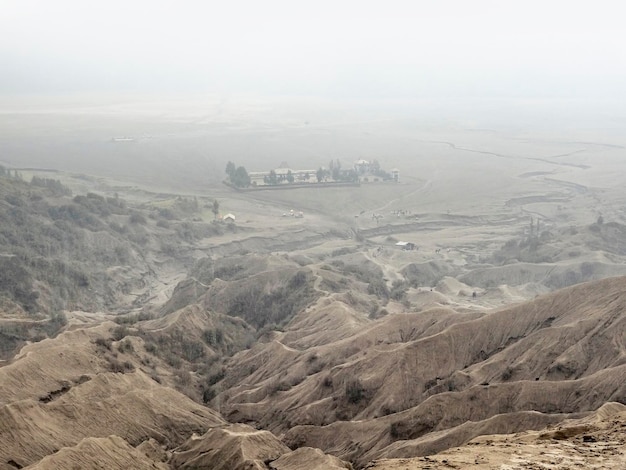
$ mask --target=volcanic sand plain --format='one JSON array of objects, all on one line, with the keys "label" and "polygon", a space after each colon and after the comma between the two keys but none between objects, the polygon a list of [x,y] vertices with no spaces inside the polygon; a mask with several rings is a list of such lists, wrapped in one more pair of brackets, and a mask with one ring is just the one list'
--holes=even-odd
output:
[{"label": "volcanic sand plain", "polygon": [[[312,367],[311,351],[329,361],[313,375],[327,373],[336,381],[352,366],[366,378],[407,354],[405,349],[466,321],[485,322],[484,317],[579,282],[626,274],[626,247],[622,229],[626,217],[622,175],[626,174],[623,140],[586,132],[574,138],[518,131],[498,132],[457,128],[424,128],[408,123],[402,129],[378,122],[306,126],[277,122],[268,129],[258,128],[258,122],[233,128],[203,121],[193,131],[203,143],[213,135],[225,142],[238,141],[235,147],[257,145],[267,157],[274,150],[281,161],[300,148],[327,160],[324,145],[338,141],[332,152],[347,148],[346,157],[378,158],[387,168],[399,167],[401,175],[399,183],[368,181],[357,187],[308,187],[293,189],[236,191],[218,182],[224,161],[241,156],[233,151],[208,162],[201,144],[193,144],[196,160],[173,164],[169,150],[187,135],[188,129],[169,137],[171,118],[161,125],[162,154],[152,155],[153,145],[140,140],[129,150],[107,140],[120,129],[100,129],[71,157],[76,159],[98,140],[103,155],[115,154],[121,161],[136,153],[144,157],[126,168],[101,159],[81,160],[80,171],[72,172],[73,160],[58,160],[62,171],[52,173],[77,192],[91,190],[107,195],[118,195],[138,204],[184,195],[199,198],[202,203],[219,200],[222,213],[235,213],[238,231],[200,240],[194,247],[192,256],[219,259],[253,254],[271,259],[275,266],[301,266],[312,272],[317,299],[296,315],[273,340],[234,356],[228,383],[212,404],[228,418],[262,424],[292,444],[307,440],[328,452],[364,465],[358,452],[377,458],[375,446],[359,448],[373,436],[387,433],[393,423],[398,437],[414,438],[403,427],[416,415],[410,397],[389,418],[381,417],[382,403],[333,415],[322,397],[306,399],[308,378],[294,390],[265,395],[262,388],[272,384],[271,363],[257,358],[274,355],[285,374],[274,380],[296,379],[298,370]],[[102,382],[111,385],[111,404],[126,397],[122,389],[150,390],[150,401],[169,396],[139,371],[124,381],[110,374],[88,338],[107,328],[107,312],[70,312],[69,349],[59,367],[35,374],[30,360],[53,339],[28,346],[3,369],[12,385],[2,390],[3,409],[12,416],[22,413],[36,428],[44,418],[56,429],[62,427],[73,398],[93,394]],[[149,437],[180,444],[182,434],[206,429],[224,422],[211,411],[200,411],[196,404],[177,399],[177,405],[154,417],[155,403],[140,406],[151,409],[133,428],[117,416],[103,415],[120,422],[104,435],[90,431],[84,437],[106,439],[109,433],[121,435],[134,446]],[[364,288],[352,295],[332,287],[346,265],[373,271],[391,289],[396,281],[407,281],[404,299],[386,301],[373,317]],[[136,450],[119,441],[83,441],[71,434],[43,440],[40,446],[19,454],[25,463],[34,463],[60,447],[107,445],[131,456]],[[149,303],[157,307],[168,301],[188,274],[162,266],[149,287]],[[592,409],[555,410],[545,418],[518,417],[529,429],[554,424],[565,419],[593,419],[574,415]],[[334,449],[323,430],[328,416],[336,416],[341,435],[362,434],[353,445],[339,438]],[[25,175],[50,175],[48,158],[40,152],[21,166]],[[485,379],[492,364],[485,358],[473,364],[459,364],[458,370],[476,379]],[[487,426],[481,431],[454,430],[453,446],[495,428],[506,434],[507,426]],[[291,427],[321,418],[320,431],[290,431]],[[271,411],[297,404],[303,409],[272,421]],[[405,251],[395,245],[399,240],[415,243],[417,250]],[[249,171],[266,169],[255,167],[254,157],[241,157]],[[399,468],[424,468],[425,462],[405,462]],[[616,369],[601,377],[610,389]],[[474,384],[456,399],[468,398],[480,384]],[[208,222],[214,217],[207,207],[199,217]],[[596,365],[591,375],[619,364]],[[494,420],[497,409],[475,415]],[[197,168],[210,172],[204,187]],[[452,457],[435,458],[443,464],[458,464]],[[534,238],[539,240],[532,251],[523,243]],[[50,406],[44,398],[59,388],[61,400],[53,393]],[[247,378],[240,375],[245,367],[256,372]],[[288,215],[291,210],[304,212],[303,219]],[[306,164],[309,159],[298,157],[293,164]],[[382,363],[364,356],[387,357]],[[18,396],[27,384],[31,394]],[[136,350],[142,351],[141,342],[133,339]],[[158,432],[158,426],[167,426],[169,433]],[[613,296],[622,287],[607,288]],[[193,424],[182,424],[192,414]],[[501,458],[497,464],[514,466]],[[164,178],[165,169],[176,178]],[[498,328],[511,328],[494,321]],[[516,441],[503,437],[504,444]]]}]

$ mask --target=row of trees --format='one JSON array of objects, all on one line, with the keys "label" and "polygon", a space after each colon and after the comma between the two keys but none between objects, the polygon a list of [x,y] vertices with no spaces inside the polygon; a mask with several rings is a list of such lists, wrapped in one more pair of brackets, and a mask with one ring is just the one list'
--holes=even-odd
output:
[{"label": "row of trees", "polygon": [[245,188],[250,186],[251,182],[250,178],[246,169],[242,166],[236,166],[232,161],[228,161],[226,168],[226,173],[230,182],[236,187],[241,188]]},{"label": "row of trees", "polygon": [[[264,176],[264,183],[268,185],[277,185],[285,181],[289,183],[294,183],[295,179],[291,171],[292,170],[288,170],[287,174],[277,174],[274,170],[270,170],[269,176]],[[308,173],[305,177],[308,181]]]},{"label": "row of trees", "polygon": [[322,168],[318,168],[316,175],[319,182],[324,181],[330,178],[335,181],[351,182],[355,182],[359,180],[359,176],[370,175],[386,180],[391,179],[391,175],[380,167],[380,163],[376,160],[374,160],[368,164],[360,165],[356,165],[354,169],[351,168],[346,170],[342,169],[341,163],[339,159],[329,161],[328,169]]},{"label": "row of trees", "polygon": [[346,182],[358,182],[358,174],[354,169],[342,170],[341,163],[339,159],[335,160],[330,160],[328,169],[326,169],[321,167],[317,170],[316,175],[318,182],[326,181],[330,178],[335,181]]},{"label": "row of trees", "polygon": [[[348,182],[354,182],[358,181],[358,174],[354,169],[342,170],[340,160],[330,160],[329,169],[321,167],[314,173],[315,176],[320,183],[332,179],[333,181]],[[294,184],[295,178],[291,170],[288,170],[286,174],[277,174],[275,170],[270,170],[269,175],[264,176],[264,183],[267,185],[278,185],[285,182]],[[307,172],[301,177],[305,181],[309,181],[312,176],[311,174]]]},{"label": "row of trees", "polygon": [[[341,161],[338,159],[329,161],[328,168],[320,167],[315,173],[318,182],[322,182],[331,180],[338,182],[357,182],[359,179],[359,175],[370,174],[384,179],[390,179],[391,175],[381,169],[379,162],[375,160],[368,165],[357,168],[342,169]],[[241,188],[245,188],[251,186],[251,180],[246,169],[242,166],[237,166],[234,162],[229,161],[226,166],[226,172],[229,182],[236,187]],[[275,170],[270,170],[269,174],[264,177],[264,185],[278,185],[286,182],[290,184],[295,182],[295,175],[289,170],[285,173],[278,174]],[[302,177],[306,182],[313,176],[307,173]]]}]

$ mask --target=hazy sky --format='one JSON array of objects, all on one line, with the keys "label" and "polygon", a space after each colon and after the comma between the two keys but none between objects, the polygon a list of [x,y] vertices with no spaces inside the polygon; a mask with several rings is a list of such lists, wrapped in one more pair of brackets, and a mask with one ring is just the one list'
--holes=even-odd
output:
[{"label": "hazy sky", "polygon": [[497,1],[493,0],[335,1],[247,1],[79,0],[1,0],[0,27],[0,93],[137,92],[237,92],[404,99],[436,96],[449,97],[570,97],[578,99],[623,99],[626,87],[626,6],[622,1],[590,0]]}]

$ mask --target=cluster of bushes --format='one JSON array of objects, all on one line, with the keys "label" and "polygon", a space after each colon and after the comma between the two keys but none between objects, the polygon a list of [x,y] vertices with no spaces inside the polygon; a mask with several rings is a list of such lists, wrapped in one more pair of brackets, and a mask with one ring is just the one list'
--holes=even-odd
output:
[{"label": "cluster of bushes", "polygon": [[143,311],[138,313],[132,314],[122,315],[118,315],[114,320],[117,324],[122,325],[132,325],[138,322],[153,319],[153,314]]},{"label": "cluster of bushes", "polygon": [[67,319],[64,313],[60,312],[54,312],[47,321],[43,322],[39,321],[27,322],[7,322],[0,324],[0,358],[10,358],[28,341],[36,342],[47,338],[51,338],[57,335],[67,324]]},{"label": "cluster of bushes", "polygon": [[232,316],[237,316],[244,319],[258,330],[267,324],[280,325],[287,321],[304,308],[319,294],[312,288],[312,277],[310,272],[298,271],[288,280],[279,285],[272,286],[268,292],[266,285],[259,283],[250,283],[238,291],[230,303],[227,313]]},{"label": "cluster of bushes", "polygon": [[141,331],[139,333],[144,339],[146,351],[159,357],[173,367],[180,367],[183,360],[193,363],[204,359],[206,355],[205,347],[203,343],[187,337],[179,330],[175,330],[170,332],[154,335]]},{"label": "cluster of bushes", "polygon": [[120,215],[126,215],[130,212],[124,200],[117,197],[106,197],[93,193],[89,193],[84,196],[80,195],[73,198],[74,203],[82,206],[90,212],[101,217],[107,217],[113,214]]},{"label": "cluster of bushes", "polygon": [[202,337],[206,344],[212,347],[219,347],[224,345],[224,334],[221,328],[216,328],[214,329],[207,329],[203,331]]},{"label": "cluster of bushes", "polygon": [[62,220],[70,222],[79,227],[94,231],[103,230],[105,227],[104,223],[94,214],[90,212],[87,208],[79,204],[66,204],[59,206],[54,206],[49,208],[48,213],[49,217],[54,221]]},{"label": "cluster of bushes", "polygon": [[11,257],[0,257],[0,296],[5,296],[19,304],[24,310],[31,313],[35,313],[38,307],[37,300],[39,295],[33,288],[33,280],[29,272],[23,267],[21,262],[16,256]]},{"label": "cluster of bushes", "polygon": [[351,275],[360,281],[367,283],[375,282],[383,279],[384,275],[382,269],[378,266],[370,262],[365,261],[359,264],[347,263],[341,260],[333,260],[331,264],[346,275]]},{"label": "cluster of bushes", "polygon": [[109,371],[117,373],[127,373],[135,371],[135,366],[129,361],[122,362],[113,357],[107,357],[109,364]]},{"label": "cluster of bushes", "polygon": [[392,287],[389,293],[389,297],[394,300],[399,301],[404,300],[407,291],[409,287],[409,283],[405,281],[401,280],[396,280],[392,282]]},{"label": "cluster of bushes", "polygon": [[531,263],[541,263],[554,261],[555,250],[550,247],[548,243],[552,238],[552,234],[548,231],[543,231],[540,236],[534,235],[508,240],[501,248],[492,255],[492,263],[501,265],[514,260]]},{"label": "cluster of bushes", "polygon": [[367,290],[368,294],[373,295],[380,298],[388,299],[390,293],[388,288],[386,282],[379,278],[373,278],[369,281]]},{"label": "cluster of bushes", "polygon": [[200,206],[197,197],[189,198],[178,196],[171,201],[167,207],[154,207],[151,217],[167,221],[181,220],[189,216],[196,214],[200,212]]},{"label": "cluster of bushes", "polygon": [[[113,296],[95,295],[91,289],[94,281],[104,283],[99,291],[108,293],[110,281],[103,274],[108,266],[130,263],[133,233],[114,220],[105,221],[111,216],[119,218],[130,213],[124,201],[117,197],[105,197],[91,193],[70,198],[71,192],[58,181],[45,178],[34,177],[30,184],[23,181],[12,179],[0,179],[0,193],[8,204],[0,206],[0,251],[3,255],[4,275],[0,274],[0,294],[11,299],[30,312],[40,311],[48,312],[64,308],[79,308],[90,309],[106,307]],[[46,297],[40,296],[32,287],[37,282],[45,284]]]},{"label": "cluster of bushes", "polygon": [[226,173],[231,184],[239,188],[245,188],[250,186],[251,180],[244,166],[236,166],[234,162],[229,161],[226,167]]},{"label": "cluster of bushes", "polygon": [[[58,180],[48,178],[44,178],[33,176],[31,182],[31,186],[33,186],[47,189],[51,195],[56,196],[72,196],[72,191],[64,185]],[[4,171],[4,168],[0,168],[0,175],[3,175]]]},{"label": "cluster of bushes", "polygon": [[222,228],[216,224],[203,223],[188,221],[184,221],[175,225],[173,228],[179,239],[181,239],[190,243],[212,236],[221,235],[223,232]]},{"label": "cluster of bushes", "polygon": [[218,260],[214,260],[208,257],[206,257],[197,261],[190,272],[190,276],[196,279],[200,282],[207,285],[211,283],[214,279],[218,278],[222,280],[230,281],[245,278],[250,270],[251,264],[250,260],[243,257],[237,257],[223,258]]},{"label": "cluster of bushes", "polygon": [[336,260],[331,263],[336,267],[342,270],[344,274],[352,275],[361,281],[367,283],[367,293],[384,300],[391,299],[398,301],[404,300],[407,289],[411,286],[409,282],[402,280],[395,280],[390,290],[384,279],[383,273],[380,267],[364,263],[359,265],[351,264],[345,264],[340,260]]},{"label": "cluster of bushes", "polygon": [[349,403],[353,404],[357,404],[363,400],[366,396],[366,390],[361,381],[357,378],[352,378],[354,379],[347,380],[345,384],[345,397]]}]

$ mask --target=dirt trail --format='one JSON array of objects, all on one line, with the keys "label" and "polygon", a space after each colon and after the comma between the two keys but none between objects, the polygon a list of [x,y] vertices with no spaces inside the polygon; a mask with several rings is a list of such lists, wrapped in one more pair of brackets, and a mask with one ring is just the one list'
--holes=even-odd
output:
[{"label": "dirt trail", "polygon": [[387,283],[390,287],[393,283],[393,281],[403,278],[397,271],[394,267],[389,264],[389,258],[385,256],[385,251],[383,248],[382,252],[378,253],[376,248],[372,250],[365,250],[363,253],[364,257],[369,261],[381,268],[383,274],[383,278],[387,279]]},{"label": "dirt trail", "polygon": [[[408,198],[413,195],[420,192],[427,191],[432,185],[434,177],[438,174],[437,170],[423,185],[419,186],[410,192],[389,201],[385,204],[372,210],[373,213],[381,213],[393,206],[397,206],[399,201]],[[410,205],[414,205],[414,201],[410,201]]]},{"label": "dirt trail", "polygon": [[459,146],[451,142],[445,141],[429,141],[420,140],[420,142],[447,145],[455,150],[463,151],[508,159],[520,159],[536,161],[558,166],[572,167],[582,169],[587,169],[591,166],[564,162],[560,162],[551,160],[548,158],[555,158],[567,156],[586,151],[586,149],[581,149],[565,154],[546,158],[536,157],[528,157],[502,154],[494,152],[480,150]]}]

